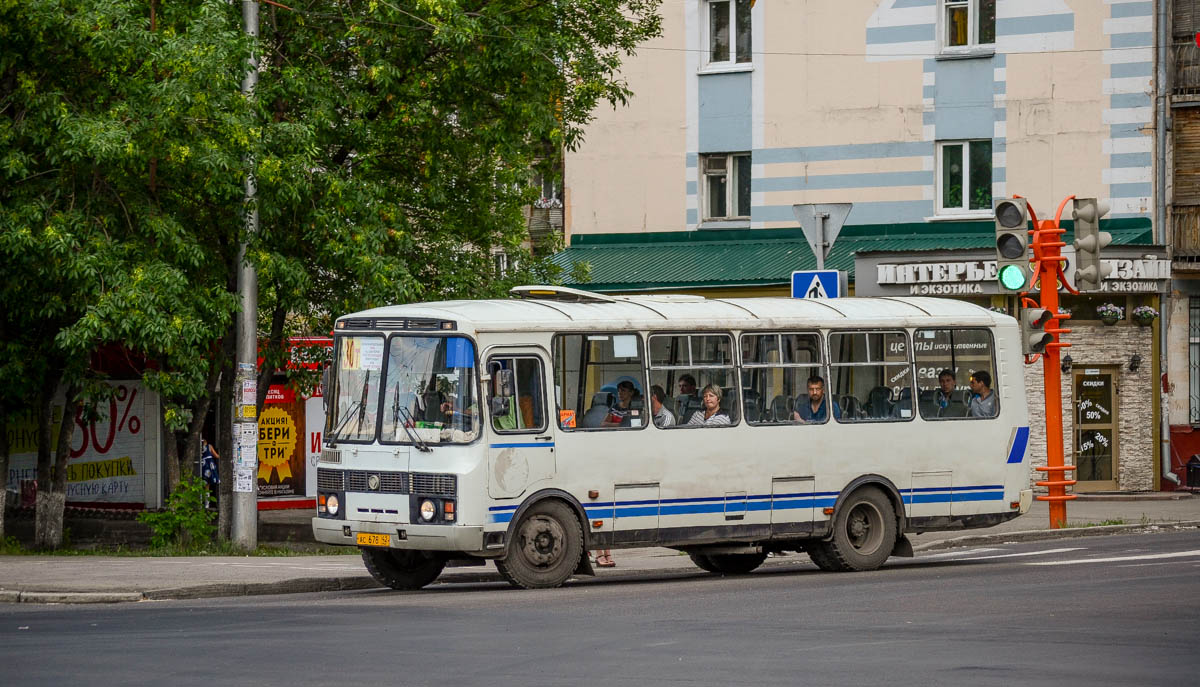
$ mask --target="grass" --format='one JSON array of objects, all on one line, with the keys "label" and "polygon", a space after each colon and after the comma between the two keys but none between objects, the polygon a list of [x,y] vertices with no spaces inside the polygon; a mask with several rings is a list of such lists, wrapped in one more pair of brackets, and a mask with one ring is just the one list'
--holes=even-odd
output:
[{"label": "grass", "polygon": [[1111,526],[1130,524],[1121,519],[1109,519],[1096,523],[1097,522],[1077,523],[1065,523],[1061,526],[1064,528],[1083,528]]}]

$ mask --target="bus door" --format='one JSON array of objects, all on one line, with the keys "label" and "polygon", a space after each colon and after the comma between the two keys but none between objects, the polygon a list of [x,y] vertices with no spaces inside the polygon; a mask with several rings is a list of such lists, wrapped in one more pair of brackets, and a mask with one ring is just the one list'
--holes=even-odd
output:
[{"label": "bus door", "polygon": [[552,479],[556,470],[554,425],[547,420],[547,391],[545,371],[546,353],[537,347],[506,347],[488,349],[486,368],[489,381],[487,391],[488,427],[486,433],[488,444],[488,493],[491,498],[516,498],[523,495],[535,484]]}]

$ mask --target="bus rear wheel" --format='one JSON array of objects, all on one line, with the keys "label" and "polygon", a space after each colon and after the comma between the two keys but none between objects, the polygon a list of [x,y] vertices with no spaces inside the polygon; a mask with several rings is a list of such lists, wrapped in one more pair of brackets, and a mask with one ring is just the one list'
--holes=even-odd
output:
[{"label": "bus rear wheel", "polygon": [[762,564],[766,557],[766,553],[734,554],[708,554],[689,552],[689,556],[696,565],[706,571],[717,574],[732,575],[746,574],[756,569]]},{"label": "bus rear wheel", "polygon": [[414,590],[419,589],[433,582],[443,571],[446,561],[444,557],[434,552],[401,550],[363,547],[361,553],[365,566],[375,580],[387,587],[398,590]]},{"label": "bus rear wheel", "polygon": [[550,588],[561,586],[575,571],[583,554],[582,533],[579,521],[572,509],[560,501],[546,500],[532,505],[521,518],[516,527],[505,558],[496,560],[495,564],[501,575],[513,585],[527,589]]},{"label": "bus rear wheel", "polygon": [[878,569],[890,555],[897,537],[897,527],[894,508],[886,495],[874,488],[867,488],[851,493],[834,518],[832,539],[817,543],[818,553],[809,556],[824,570],[845,571],[862,571]]}]

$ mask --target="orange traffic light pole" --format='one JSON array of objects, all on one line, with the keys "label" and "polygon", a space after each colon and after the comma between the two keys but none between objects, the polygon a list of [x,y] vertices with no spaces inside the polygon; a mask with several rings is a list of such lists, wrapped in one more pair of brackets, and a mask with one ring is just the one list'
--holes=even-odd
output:
[{"label": "orange traffic light pole", "polygon": [[[1053,220],[1039,221],[1032,206],[1027,206],[1035,228],[1031,233],[1033,287],[1039,284],[1040,307],[1050,312],[1053,317],[1043,330],[1054,335],[1054,340],[1045,345],[1045,352],[1041,355],[1043,367],[1047,455],[1047,465],[1034,468],[1046,474],[1046,479],[1036,482],[1037,486],[1047,487],[1048,494],[1037,496],[1038,500],[1049,502],[1050,529],[1062,528],[1066,521],[1066,501],[1076,499],[1075,494],[1066,494],[1066,487],[1074,485],[1076,480],[1066,478],[1066,472],[1075,470],[1075,466],[1065,464],[1063,435],[1060,349],[1070,347],[1070,343],[1060,341],[1060,336],[1072,331],[1061,326],[1064,320],[1070,319],[1070,315],[1059,311],[1058,285],[1062,284],[1071,293],[1079,294],[1067,281],[1063,270],[1066,259],[1059,250],[1066,245],[1060,238],[1066,231],[1059,226],[1061,215],[1067,203],[1076,196],[1072,195],[1062,201]],[[1025,298],[1025,293],[1020,294],[1022,305],[1039,306],[1030,298]],[[1027,364],[1036,363],[1037,354],[1026,359]]]}]

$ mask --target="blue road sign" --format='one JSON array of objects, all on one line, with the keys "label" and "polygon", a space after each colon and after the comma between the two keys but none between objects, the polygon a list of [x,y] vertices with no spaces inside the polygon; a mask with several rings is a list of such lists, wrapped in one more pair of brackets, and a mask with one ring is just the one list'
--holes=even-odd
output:
[{"label": "blue road sign", "polygon": [[839,270],[810,270],[808,271],[793,271],[792,276],[792,298],[833,298],[842,296],[840,274]]}]

